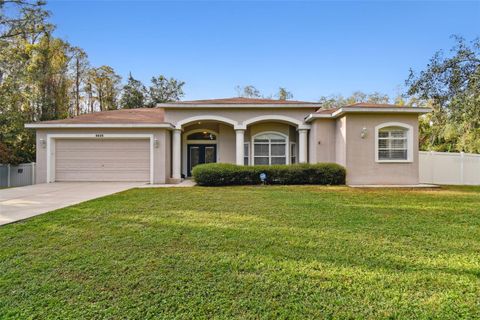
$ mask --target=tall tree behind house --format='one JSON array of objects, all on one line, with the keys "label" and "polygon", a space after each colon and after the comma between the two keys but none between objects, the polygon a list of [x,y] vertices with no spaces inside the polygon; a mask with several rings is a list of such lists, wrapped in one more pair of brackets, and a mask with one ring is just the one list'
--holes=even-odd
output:
[{"label": "tall tree behind house", "polygon": [[148,94],[146,87],[142,83],[142,82],[138,80],[133,78],[132,74],[130,72],[127,84],[123,86],[121,99],[120,104],[122,108],[131,109],[144,107],[146,104],[147,93]]},{"label": "tall tree behind house", "polygon": [[480,153],[480,38],[469,42],[459,36],[453,36],[455,44],[447,55],[442,50],[434,54],[425,70],[418,73],[411,70],[410,75],[406,83],[409,88],[407,94],[421,103],[429,103],[434,111],[421,118],[420,129],[420,135],[421,149],[426,150],[449,151],[462,151],[474,153]]}]

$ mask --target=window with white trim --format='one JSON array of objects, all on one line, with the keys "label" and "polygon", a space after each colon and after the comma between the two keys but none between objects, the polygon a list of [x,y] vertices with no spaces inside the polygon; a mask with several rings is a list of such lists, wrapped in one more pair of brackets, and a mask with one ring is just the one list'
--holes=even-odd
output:
[{"label": "window with white trim", "polygon": [[385,127],[378,130],[378,150],[377,148],[378,156],[378,160],[383,161],[408,160],[408,144],[408,129],[400,127]]},{"label": "window with white trim", "polygon": [[249,165],[249,150],[250,150],[249,146],[250,146],[248,142],[247,142],[245,143],[244,144],[244,165]]},{"label": "window with white trim", "polygon": [[295,142],[291,142],[290,145],[290,156],[291,160],[290,163],[293,164],[297,163],[297,149],[296,144]]},{"label": "window with white trim", "polygon": [[263,133],[254,137],[253,144],[253,153],[254,165],[264,165],[283,164],[287,164],[287,140],[286,136],[276,133]]}]

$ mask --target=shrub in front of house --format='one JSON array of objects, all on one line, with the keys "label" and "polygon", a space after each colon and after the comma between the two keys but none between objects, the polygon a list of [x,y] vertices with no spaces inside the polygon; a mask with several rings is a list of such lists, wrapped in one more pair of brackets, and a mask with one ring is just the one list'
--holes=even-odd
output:
[{"label": "shrub in front of house", "polygon": [[346,170],[340,165],[333,163],[303,164],[283,165],[275,165],[267,166],[263,165],[253,166],[240,166],[232,164],[218,163],[211,163],[198,165],[193,168],[192,173],[194,179],[198,185],[205,186],[249,185],[256,185],[261,183],[260,174],[266,173],[266,184],[291,185],[307,184],[326,185],[340,185],[345,184]]}]

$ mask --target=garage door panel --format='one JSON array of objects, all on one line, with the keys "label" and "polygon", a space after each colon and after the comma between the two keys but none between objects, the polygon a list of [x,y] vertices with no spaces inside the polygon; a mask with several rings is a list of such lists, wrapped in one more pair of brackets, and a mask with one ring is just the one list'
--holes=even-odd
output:
[{"label": "garage door panel", "polygon": [[120,170],[126,171],[134,173],[135,172],[151,172],[147,169],[133,169],[130,167],[126,166],[122,168],[123,167],[118,166],[114,168],[97,166],[95,168],[94,166],[90,167],[84,166],[86,167],[80,168],[72,168],[66,167],[62,168],[57,167],[56,173],[57,172],[65,172],[69,171],[80,172],[117,172]]},{"label": "garage door panel", "polygon": [[[69,166],[74,165],[86,165],[107,164],[111,165],[120,164],[142,164],[144,165],[149,164],[149,157],[130,157],[127,155],[114,155],[111,157],[100,156],[93,154],[86,156],[76,156],[73,154],[67,157],[63,156],[56,157],[57,160],[60,160],[60,164]],[[121,162],[117,160],[117,159],[121,159]],[[91,152],[90,150],[86,152]]]},{"label": "garage door panel", "polygon": [[148,139],[105,139],[101,140],[87,139],[60,139],[56,141],[55,160],[55,181],[150,181],[150,143]]},{"label": "garage door panel", "polygon": [[145,182],[149,181],[149,172],[138,173],[138,172],[133,173],[133,172],[124,173],[112,175],[112,173],[103,171],[95,172],[95,178],[96,179],[92,180],[92,172],[75,172],[67,171],[61,174],[62,179],[56,181],[107,181],[134,181]]},{"label": "garage door panel", "polygon": [[148,161],[140,168],[134,168],[134,166],[138,166],[139,162],[112,162],[100,161],[96,161],[93,163],[78,163],[80,164],[64,163],[62,162],[56,166],[56,171],[67,170],[76,170],[80,171],[97,170],[113,171],[117,170],[140,171],[145,171],[143,170],[149,171],[149,169],[144,167],[149,165]]},{"label": "garage door panel", "polygon": [[[116,153],[121,152],[125,147],[119,144],[109,145],[111,144],[100,143],[98,146],[97,143],[92,142],[92,146],[76,147],[75,151],[84,151],[82,152],[89,151],[102,151]],[[141,146],[137,146],[133,145],[130,143],[128,147],[130,149],[128,150],[137,151],[142,151],[144,147],[143,144]],[[71,150],[65,150],[67,153],[73,151]],[[75,142],[75,144],[77,143],[79,142]]]},{"label": "garage door panel", "polygon": [[73,138],[69,139],[65,138],[57,139],[57,144],[70,144],[70,142],[74,141],[76,142],[75,147],[78,148],[86,147],[91,148],[109,148],[127,145],[130,147],[138,146],[140,150],[145,144],[150,141],[146,138],[93,138],[95,139],[87,138]]}]

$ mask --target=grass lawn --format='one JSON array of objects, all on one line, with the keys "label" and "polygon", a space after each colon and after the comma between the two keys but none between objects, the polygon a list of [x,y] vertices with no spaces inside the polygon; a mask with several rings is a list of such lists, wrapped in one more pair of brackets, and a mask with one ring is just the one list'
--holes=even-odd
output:
[{"label": "grass lawn", "polygon": [[165,318],[170,319],[307,319],[338,318],[465,319],[480,318],[480,187],[450,187],[439,190],[361,190],[344,187],[279,186],[273,187],[183,188],[135,189],[56,211],[22,222],[0,227],[0,318],[39,319],[133,319]]}]

